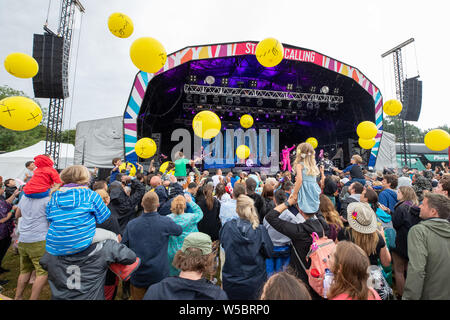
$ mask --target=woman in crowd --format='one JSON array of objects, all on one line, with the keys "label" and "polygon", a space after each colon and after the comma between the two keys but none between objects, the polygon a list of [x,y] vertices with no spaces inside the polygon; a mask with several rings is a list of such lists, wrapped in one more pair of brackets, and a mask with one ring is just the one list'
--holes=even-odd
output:
[{"label": "woman in crowd", "polygon": [[219,232],[221,225],[219,217],[220,209],[221,205],[220,201],[215,198],[213,194],[214,187],[212,183],[207,183],[203,188],[204,199],[201,199],[198,203],[198,205],[201,209],[203,213],[203,217],[198,223],[198,230],[209,235],[213,241],[218,240],[219,236]]},{"label": "woman in crowd", "polygon": [[229,299],[255,300],[259,298],[262,287],[265,282],[267,277],[265,259],[271,256],[273,245],[267,231],[263,225],[260,225],[254,202],[251,198],[245,195],[241,195],[237,198],[236,209],[239,219],[234,219],[226,222],[220,231],[220,241],[225,253],[225,262],[222,270],[223,288],[227,294]]},{"label": "woman in crowd", "polygon": [[265,202],[265,209],[267,213],[275,207],[274,200],[274,185],[271,183],[267,182],[264,186],[261,195]]},{"label": "woman in crowd", "polygon": [[263,288],[260,300],[311,300],[311,295],[310,295],[307,287],[301,280],[290,274],[284,271],[273,274],[269,279],[268,279]]},{"label": "woman in crowd", "polygon": [[[198,232],[197,224],[203,217],[203,213],[201,209],[197,204],[193,202],[189,196],[178,195],[174,199],[171,204],[171,211],[172,213],[167,216],[173,220],[182,227],[183,231],[180,236],[170,236],[169,240],[168,249],[168,256],[170,267],[170,276],[179,275],[179,270],[172,266],[172,262],[174,257],[176,253],[182,246],[183,242],[187,235],[193,232]],[[189,205],[192,212],[185,212],[188,205]]]},{"label": "woman in crowd", "polygon": [[370,263],[366,253],[358,246],[351,242],[347,241],[342,241],[337,244],[335,250],[330,257],[330,263],[331,271],[334,276],[333,281],[327,293],[327,298],[330,300],[381,300],[381,299],[377,292],[372,288],[368,287],[367,282],[369,275],[367,271]]},{"label": "woman in crowd", "polygon": [[417,195],[412,187],[404,186],[398,188],[397,197],[399,201],[396,206],[392,216],[393,226],[396,231],[395,247],[392,251],[396,289],[399,298],[402,296],[405,283],[405,274],[407,270],[408,262],[407,238],[410,228],[420,222],[421,218],[419,217],[420,211]]},{"label": "woman in crowd", "polygon": [[218,183],[215,189],[215,195],[214,197],[222,203],[222,202],[230,200],[231,198],[230,194],[227,191],[226,193],[226,188],[225,184],[221,183]]},{"label": "woman in crowd", "polygon": [[319,209],[330,229],[329,234],[329,239],[336,240],[338,232],[344,227],[343,223],[331,200],[324,194],[320,194],[320,204]]}]

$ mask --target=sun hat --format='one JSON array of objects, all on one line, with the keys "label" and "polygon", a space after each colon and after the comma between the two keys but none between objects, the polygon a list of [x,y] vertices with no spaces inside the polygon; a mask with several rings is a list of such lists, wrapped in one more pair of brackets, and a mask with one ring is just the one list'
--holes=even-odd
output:
[{"label": "sun hat", "polygon": [[182,252],[186,252],[186,249],[191,248],[201,249],[203,255],[211,254],[212,250],[212,242],[210,236],[204,233],[200,232],[192,232],[185,238],[181,249]]},{"label": "sun hat", "polygon": [[348,205],[347,210],[347,214],[349,226],[356,231],[365,234],[370,234],[376,231],[377,227],[377,221],[375,212],[372,209],[369,204],[360,202],[353,202]]}]

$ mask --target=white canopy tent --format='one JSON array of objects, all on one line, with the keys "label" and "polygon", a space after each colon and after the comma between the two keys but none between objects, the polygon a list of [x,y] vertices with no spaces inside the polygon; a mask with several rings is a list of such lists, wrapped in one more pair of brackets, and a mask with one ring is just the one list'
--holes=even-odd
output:
[{"label": "white canopy tent", "polygon": [[[45,141],[41,141],[26,148],[6,153],[0,154],[0,176],[2,176],[4,180],[10,178],[23,180],[25,175],[26,168],[25,167],[25,162],[33,160],[35,156],[45,153]],[[58,169],[63,169],[69,166],[73,165],[74,153],[74,145],[70,144],[60,143],[60,156]]]}]

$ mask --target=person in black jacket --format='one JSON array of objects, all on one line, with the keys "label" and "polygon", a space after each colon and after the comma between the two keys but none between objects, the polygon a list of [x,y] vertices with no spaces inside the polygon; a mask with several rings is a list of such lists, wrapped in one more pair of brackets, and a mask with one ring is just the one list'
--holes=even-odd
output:
[{"label": "person in black jacket", "polygon": [[401,186],[398,190],[397,197],[399,201],[395,207],[392,217],[393,226],[396,231],[396,240],[395,242],[396,246],[392,250],[393,265],[396,287],[396,289],[398,296],[402,296],[405,283],[405,272],[407,271],[408,261],[408,250],[407,245],[408,233],[411,227],[415,225],[421,221],[421,218],[419,217],[420,211],[418,200],[415,192],[413,188],[408,186]]},{"label": "person in black jacket", "polygon": [[213,242],[219,239],[219,231],[221,227],[221,223],[219,217],[220,209],[221,205],[220,201],[213,197],[213,193],[214,187],[212,183],[207,183],[203,189],[204,199],[202,199],[197,203],[203,212],[203,218],[197,224],[199,232],[202,232],[210,236]]},{"label": "person in black jacket", "polygon": [[[291,195],[287,201],[278,205],[265,216],[266,221],[276,230],[290,238],[295,250],[291,250],[290,266],[296,274],[296,276],[306,284],[308,284],[308,277],[305,270],[299,261],[295,253],[296,250],[301,259],[303,264],[307,270],[310,266],[311,262],[305,260],[310,248],[312,241],[311,233],[316,232],[319,237],[329,236],[329,231],[330,229],[320,212],[310,215],[300,212],[301,216],[306,220],[302,223],[297,224],[285,221],[279,218],[280,213],[281,213],[290,207],[296,204],[296,202],[292,195]],[[313,299],[320,299],[320,296],[308,286]]]},{"label": "person in black jacket", "polygon": [[263,220],[266,213],[265,208],[265,202],[263,198],[258,194],[255,192],[257,183],[254,179],[250,178],[248,178],[245,182],[246,186],[247,196],[248,196],[254,200],[254,205],[257,211],[258,217],[261,224]]}]

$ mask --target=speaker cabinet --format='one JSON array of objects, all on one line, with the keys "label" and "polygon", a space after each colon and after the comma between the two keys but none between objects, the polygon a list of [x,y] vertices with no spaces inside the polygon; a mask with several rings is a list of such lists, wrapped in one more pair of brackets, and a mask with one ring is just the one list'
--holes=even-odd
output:
[{"label": "speaker cabinet", "polygon": [[407,121],[418,121],[420,114],[421,110],[422,96],[422,82],[416,78],[411,78],[403,81],[403,109],[400,115],[400,119]]}]

